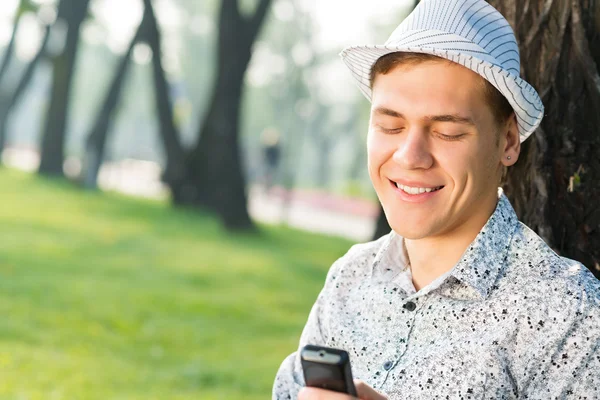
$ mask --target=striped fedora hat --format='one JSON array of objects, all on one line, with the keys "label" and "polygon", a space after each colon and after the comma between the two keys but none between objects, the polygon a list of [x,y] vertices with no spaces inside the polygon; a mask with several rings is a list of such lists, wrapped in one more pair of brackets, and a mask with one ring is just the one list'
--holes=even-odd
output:
[{"label": "striped fedora hat", "polygon": [[371,101],[370,72],[373,65],[383,55],[395,52],[411,52],[431,54],[457,63],[477,73],[488,81],[504,95],[514,110],[517,117],[521,142],[531,135],[539,125],[543,117],[544,109],[541,99],[535,89],[520,77],[520,59],[518,47],[512,28],[503,16],[484,0],[422,0],[413,11],[394,31],[385,44],[352,46],[343,50],[340,55],[350,70],[363,94]]}]

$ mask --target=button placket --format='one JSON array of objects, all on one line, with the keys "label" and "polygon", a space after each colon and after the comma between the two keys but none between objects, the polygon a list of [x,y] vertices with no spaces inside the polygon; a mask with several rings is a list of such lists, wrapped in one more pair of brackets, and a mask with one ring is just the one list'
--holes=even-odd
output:
[{"label": "button placket", "polygon": [[[405,337],[399,338],[398,342],[396,345],[396,353],[393,358],[385,361],[382,365],[384,378],[382,384],[381,382],[381,387],[383,387],[387,381],[390,374],[395,367],[400,363],[403,356],[407,349],[408,339],[410,336],[413,327],[416,314],[414,314],[407,319],[406,327],[408,330]],[[412,301],[407,301],[402,307],[407,310],[412,312],[412,311],[416,310],[416,303]]]},{"label": "button placket", "polygon": [[388,360],[383,363],[383,368],[385,372],[385,377],[381,386],[383,388],[388,379],[389,376],[392,371],[397,365],[401,364],[402,359],[408,348],[408,343],[412,333],[417,313],[413,313],[417,309],[417,305],[415,301],[409,300],[402,307],[410,313],[412,313],[407,320],[407,325],[408,331],[405,337],[400,339],[397,345],[397,352],[396,356],[394,360]]}]

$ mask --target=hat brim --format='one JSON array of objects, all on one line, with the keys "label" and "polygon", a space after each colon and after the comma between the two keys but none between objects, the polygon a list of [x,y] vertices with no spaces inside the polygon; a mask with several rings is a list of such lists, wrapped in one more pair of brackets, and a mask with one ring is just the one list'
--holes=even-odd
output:
[{"label": "hat brim", "polygon": [[463,66],[477,73],[489,82],[504,95],[512,107],[516,114],[521,143],[527,139],[538,127],[544,115],[544,109],[541,99],[534,88],[528,83],[513,73],[487,61],[472,55],[454,51],[423,47],[415,47],[380,45],[364,45],[349,47],[343,50],[340,55],[354,77],[361,92],[371,101],[372,93],[370,82],[370,71],[375,62],[384,55],[395,52],[411,52],[429,54],[450,60]]}]

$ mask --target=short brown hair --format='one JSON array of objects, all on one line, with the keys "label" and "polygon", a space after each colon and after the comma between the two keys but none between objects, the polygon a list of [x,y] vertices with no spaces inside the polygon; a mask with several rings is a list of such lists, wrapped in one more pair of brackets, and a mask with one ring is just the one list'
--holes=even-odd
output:
[{"label": "short brown hair", "polygon": [[[453,63],[452,61],[429,54],[408,52],[393,52],[380,57],[373,66],[370,72],[370,86],[372,89],[375,78],[379,74],[386,74],[395,68],[401,65],[416,65],[428,61]],[[514,112],[512,107],[508,101],[492,84],[482,77],[481,78],[484,84],[484,93],[493,114],[498,124],[504,123]]]}]

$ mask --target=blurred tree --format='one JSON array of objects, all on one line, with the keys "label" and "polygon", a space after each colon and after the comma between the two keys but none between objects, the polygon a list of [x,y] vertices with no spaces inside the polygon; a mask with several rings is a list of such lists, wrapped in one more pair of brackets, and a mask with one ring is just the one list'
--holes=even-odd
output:
[{"label": "blurred tree", "polygon": [[251,57],[252,46],[262,25],[272,0],[259,0],[254,13],[247,17],[242,14],[237,0],[222,0],[219,18],[218,37],[218,61],[216,81],[209,107],[200,129],[199,141],[193,150],[185,156],[185,175],[166,181],[171,188],[175,204],[199,206],[215,211],[227,227],[233,229],[252,229],[253,225],[248,215],[245,179],[242,169],[239,144],[239,122],[244,76]]},{"label": "blurred tree", "polygon": [[0,153],[1,153],[5,145],[7,133],[7,124],[9,116],[14,107],[18,102],[28,86],[35,70],[40,61],[45,55],[46,49],[50,34],[50,27],[46,26],[46,30],[40,46],[35,56],[27,65],[22,75],[15,88],[10,93],[10,89],[0,88]]},{"label": "blurred tree", "polygon": [[490,0],[489,2],[507,17],[514,29],[520,46],[522,75],[536,88],[542,97],[546,113],[540,128],[523,145],[519,161],[509,170],[504,188],[507,195],[511,200],[520,219],[539,234],[560,254],[581,261],[600,278],[600,205],[593,200],[600,196],[600,77],[600,2],[583,0]]},{"label": "blurred tree", "polygon": [[96,188],[99,170],[103,160],[106,141],[109,129],[114,117],[114,113],[120,97],[133,50],[136,44],[142,42],[148,43],[153,53],[153,73],[157,114],[160,122],[160,133],[167,155],[167,167],[164,175],[170,182],[183,175],[183,149],[180,143],[179,135],[173,121],[173,114],[167,82],[162,64],[161,40],[158,25],[151,0],[144,0],[144,13],[139,27],[131,41],[127,51],[118,64],[115,74],[105,99],[86,142],[86,154],[84,162],[84,186],[89,189]]},{"label": "blurred tree", "polygon": [[29,0],[20,0],[16,11],[10,40],[8,45],[5,50],[3,59],[0,65],[0,154],[4,148],[6,137],[6,125],[9,114],[13,107],[18,101],[28,84],[38,62],[43,55],[48,36],[48,29],[37,54],[27,66],[21,78],[15,88],[9,87],[9,84],[5,82],[6,73],[14,55],[14,49],[16,42],[17,33],[19,29],[21,18],[26,12],[36,12],[38,7]]},{"label": "blurred tree", "polygon": [[85,153],[83,163],[83,186],[87,189],[95,189],[97,186],[97,180],[100,168],[104,158],[105,147],[108,134],[111,125],[114,119],[115,110],[121,96],[123,86],[130,62],[132,53],[135,46],[142,36],[142,31],[147,12],[145,12],[142,22],[131,41],[126,52],[119,62],[103,103],[95,119],[95,122],[86,140],[85,147]]},{"label": "blurred tree", "polygon": [[19,6],[15,14],[14,20],[13,27],[10,40],[4,52],[4,56],[1,64],[0,65],[0,85],[2,85],[5,74],[12,59],[14,54],[14,49],[16,41],[16,38],[22,14],[21,9],[24,4],[27,0],[20,0]]},{"label": "blurred tree", "polygon": [[186,175],[184,162],[185,154],[180,139],[180,135],[174,123],[172,103],[167,81],[162,63],[161,38],[159,27],[154,11],[151,0],[144,0],[145,9],[144,20],[146,23],[144,29],[145,38],[153,52],[152,62],[153,64],[153,78],[155,91],[156,109],[159,120],[160,127],[159,132],[162,140],[166,155],[166,166],[163,175],[163,180],[174,186],[181,185]]},{"label": "blurred tree", "polygon": [[324,130],[319,128],[327,124],[327,118],[331,118],[330,107],[324,105],[320,105],[316,108],[314,119],[311,124],[316,128],[310,131],[313,140],[316,144],[316,186],[325,189],[329,186],[332,174],[330,162],[331,155],[341,131],[339,128]]},{"label": "blurred tree", "polygon": [[368,109],[365,107],[359,107],[356,103],[353,107],[350,119],[348,121],[345,127],[346,131],[352,134],[353,142],[353,153],[352,162],[349,169],[348,177],[350,182],[358,182],[361,178],[365,170],[365,166],[367,165],[366,140],[365,133],[361,126],[361,113]]},{"label": "blurred tree", "polygon": [[[300,172],[304,169],[297,167],[306,161],[302,151],[311,135],[319,130],[320,126],[316,122],[316,116],[319,109],[318,100],[313,86],[314,82],[305,78],[313,72],[317,62],[317,56],[314,51],[313,40],[315,29],[310,15],[300,9],[296,1],[289,1],[290,10],[288,18],[281,20],[277,20],[278,24],[271,25],[272,31],[269,43],[270,50],[284,61],[285,68],[283,73],[270,82],[269,92],[274,112],[273,117],[283,133],[282,161],[279,176],[279,182],[285,190],[282,203],[280,221],[285,224],[290,222],[291,206],[294,200],[294,190],[300,179]],[[294,50],[298,51],[296,45],[309,51],[302,63],[294,57]]]},{"label": "blurred tree", "polygon": [[42,138],[41,151],[41,159],[38,173],[57,176],[63,176],[64,143],[65,139],[69,98],[78,46],[80,26],[87,15],[89,0],[60,0],[58,6],[57,19],[51,29],[51,39],[61,43],[57,48],[57,53],[53,55],[53,73],[51,94]]}]

